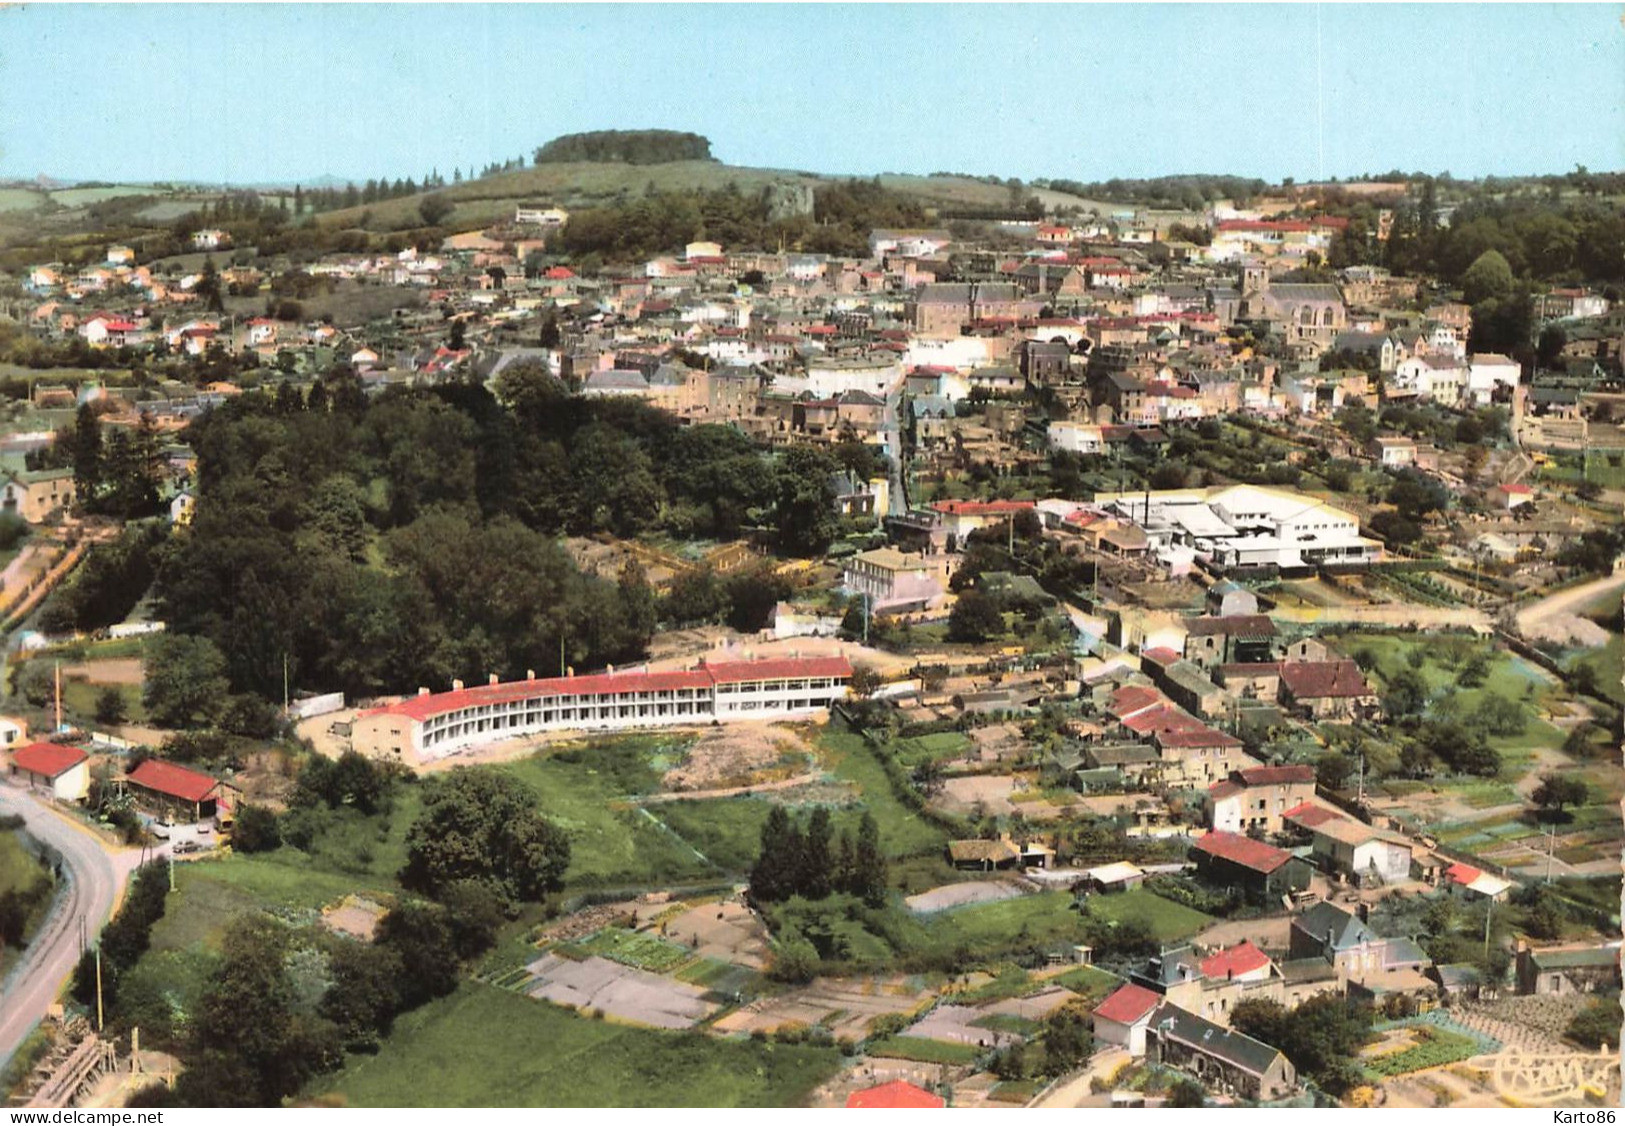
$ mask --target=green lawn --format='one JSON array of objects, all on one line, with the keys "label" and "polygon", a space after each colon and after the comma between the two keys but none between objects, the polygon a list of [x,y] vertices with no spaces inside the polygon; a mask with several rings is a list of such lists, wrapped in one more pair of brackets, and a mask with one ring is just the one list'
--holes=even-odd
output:
[{"label": "green lawn", "polygon": [[[81,717],[85,722],[99,726],[95,716],[97,699],[108,686],[88,683],[77,679],[71,680],[65,679],[63,683],[63,703],[65,711]],[[147,713],[142,701],[142,685],[119,685],[114,686],[124,700],[127,723],[146,723]]]},{"label": "green lawn", "polygon": [[340,1074],[322,1079],[312,1094],[335,1093],[355,1106],[665,1107],[798,1106],[842,1065],[836,1049],[712,1038],[700,1033],[663,1033],[587,1019],[500,989],[465,983],[455,994],[401,1017],[377,1056],[355,1056]]},{"label": "green lawn", "polygon": [[1124,982],[1117,975],[1090,965],[1085,965],[1048,979],[1047,983],[1062,986],[1080,995],[1092,1005],[1102,1000]]},{"label": "green lawn", "polygon": [[1171,943],[1190,937],[1212,924],[1213,918],[1201,912],[1158,896],[1142,888],[1135,888],[1124,892],[1091,896],[1088,902],[1090,914],[1094,917],[1119,922],[1129,919],[1140,919],[1147,922],[1160,942]]}]

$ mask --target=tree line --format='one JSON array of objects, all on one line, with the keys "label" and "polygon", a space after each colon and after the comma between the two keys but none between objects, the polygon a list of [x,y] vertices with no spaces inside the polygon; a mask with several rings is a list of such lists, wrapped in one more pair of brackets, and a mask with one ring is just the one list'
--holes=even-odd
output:
[{"label": "tree line", "polygon": [[797,896],[817,901],[837,892],[854,895],[872,907],[883,906],[886,896],[887,865],[881,850],[877,823],[869,812],[863,813],[855,839],[845,831],[836,842],[829,810],[821,806],[813,809],[804,828],[783,806],[774,804],[762,829],[760,852],[749,876],[749,895],[759,903],[777,902]]}]

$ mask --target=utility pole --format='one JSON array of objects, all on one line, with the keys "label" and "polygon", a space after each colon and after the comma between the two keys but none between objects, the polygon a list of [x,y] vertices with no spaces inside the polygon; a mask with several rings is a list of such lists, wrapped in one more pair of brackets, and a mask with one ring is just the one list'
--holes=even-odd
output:
[{"label": "utility pole", "polygon": [[1556,826],[1554,823],[1550,828],[1550,832],[1548,840],[1548,855],[1544,882],[1548,885],[1551,881],[1555,846]]},{"label": "utility pole", "polygon": [[97,1031],[102,1032],[104,1020],[103,1005],[103,990],[99,939],[95,949],[97,1013]]},{"label": "utility pole", "polygon": [[56,661],[55,666],[55,731],[59,733],[63,730],[62,715],[61,680],[60,661]]},{"label": "utility pole", "polygon": [[863,643],[868,646],[870,621],[872,610],[872,595],[866,591],[862,594],[863,602]]},{"label": "utility pole", "polygon": [[285,651],[282,658],[282,667],[284,687],[284,713],[287,714],[290,706],[289,679],[289,667],[288,656]]}]

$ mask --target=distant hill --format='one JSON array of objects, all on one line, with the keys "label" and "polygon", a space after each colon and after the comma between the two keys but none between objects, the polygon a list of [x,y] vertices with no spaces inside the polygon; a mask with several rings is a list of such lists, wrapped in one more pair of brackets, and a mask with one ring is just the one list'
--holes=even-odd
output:
[{"label": "distant hill", "polygon": [[650,129],[646,130],[613,130],[568,134],[548,142],[535,151],[535,163],[617,163],[644,165],[711,160],[710,141],[695,133]]},{"label": "distant hill", "polygon": [[[651,186],[658,191],[722,190],[731,185],[741,193],[754,193],[771,184],[805,185],[811,187],[848,179],[799,171],[732,166],[712,160],[687,160],[657,164],[571,162],[548,163],[451,185],[437,191],[319,214],[322,226],[359,227],[378,232],[422,227],[418,208],[425,194],[439,195],[455,208],[440,224],[451,229],[474,229],[510,216],[520,203],[549,203],[576,210],[643,195]],[[967,177],[883,174],[878,178],[884,187],[916,198],[927,208],[948,211],[1009,207],[1010,195],[1008,187]],[[1107,210],[1112,206],[1061,192],[1032,189],[1023,194],[1038,195],[1047,206]]]}]

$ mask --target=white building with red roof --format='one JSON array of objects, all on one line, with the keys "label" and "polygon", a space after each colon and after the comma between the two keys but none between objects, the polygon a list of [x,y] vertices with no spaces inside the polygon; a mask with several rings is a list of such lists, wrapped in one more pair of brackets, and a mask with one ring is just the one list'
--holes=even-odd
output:
[{"label": "white building with red roof", "polygon": [[1093,1010],[1095,1039],[1126,1048],[1132,1057],[1139,1058],[1145,1054],[1146,1031],[1153,1013],[1164,1000],[1162,995],[1140,985],[1129,983],[1118,988]]},{"label": "white building with red roof", "polygon": [[1268,955],[1249,940],[1245,939],[1239,943],[1210,955],[1201,960],[1199,966],[1204,977],[1217,981],[1233,981],[1248,982],[1270,980],[1274,967],[1272,960]]},{"label": "white building with red roof", "polygon": [[871,1109],[930,1109],[943,1108],[946,1104],[943,1098],[902,1079],[898,1079],[886,1083],[852,1092],[846,1102],[846,1108]]},{"label": "white building with red roof", "polygon": [[433,693],[421,688],[417,696],[359,714],[352,729],[352,746],[363,754],[415,764],[452,755],[474,746],[543,732],[641,729],[748,719],[781,719],[812,714],[845,697],[852,672],[849,660],[840,656],[701,662],[694,669],[663,671],[638,670],[556,678],[535,678],[466,688],[458,681],[449,693]]},{"label": "white building with red roof", "polygon": [[34,743],[11,752],[9,772],[13,778],[20,778],[28,787],[49,791],[55,800],[67,802],[82,800],[87,796],[90,778],[88,753],[78,747],[49,743]]}]

